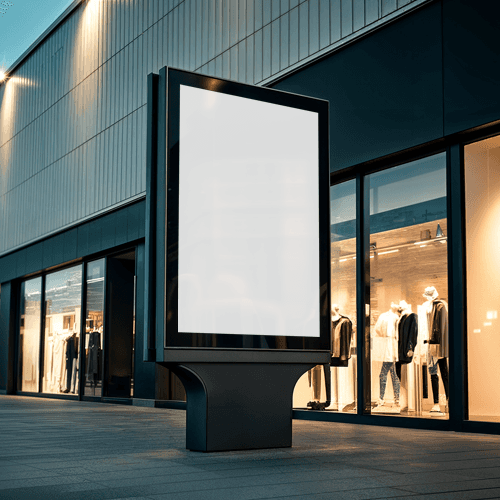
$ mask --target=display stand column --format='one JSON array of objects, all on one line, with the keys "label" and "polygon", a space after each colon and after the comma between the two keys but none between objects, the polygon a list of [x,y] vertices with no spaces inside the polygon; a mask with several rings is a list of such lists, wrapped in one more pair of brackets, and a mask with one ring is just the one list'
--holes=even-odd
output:
[{"label": "display stand column", "polygon": [[167,365],[183,382],[187,395],[186,449],[206,452],[248,449],[292,447],[292,396],[295,385],[300,376],[315,365],[302,363],[292,364],[248,363],[187,363]]}]

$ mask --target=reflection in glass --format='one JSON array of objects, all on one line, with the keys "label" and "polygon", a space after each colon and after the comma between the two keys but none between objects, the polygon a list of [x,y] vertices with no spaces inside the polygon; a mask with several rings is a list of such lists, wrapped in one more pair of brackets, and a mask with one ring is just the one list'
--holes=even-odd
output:
[{"label": "reflection in glass", "polygon": [[317,366],[302,376],[297,383],[294,393],[294,407],[307,409],[346,412],[356,412],[356,367],[357,363],[356,336],[356,214],[355,180],[330,187],[331,233],[331,318],[332,322],[331,355],[330,363],[322,366]]},{"label": "reflection in glass", "polygon": [[500,371],[498,367],[498,355],[500,351],[499,319],[500,301],[500,261],[498,255],[500,244],[499,222],[500,218],[500,136],[490,138],[464,147],[465,173],[466,221],[467,316],[467,340],[469,420],[500,422]]},{"label": "reflection in glass", "polygon": [[47,275],[45,282],[45,320],[44,345],[43,392],[59,394],[66,393],[78,394],[78,354],[80,334],[82,269],[80,265]]},{"label": "reflection in glass", "polygon": [[86,281],[87,288],[86,305],[86,319],[84,349],[85,347],[85,371],[84,394],[88,396],[102,396],[102,351],[104,343],[103,321],[104,303],[104,258],[100,260],[88,263]]},{"label": "reflection in glass", "polygon": [[18,389],[19,391],[38,392],[39,368],[40,328],[41,304],[41,278],[37,278],[32,280],[26,281],[21,284],[21,291],[19,343]]},{"label": "reflection in glass", "polygon": [[367,181],[370,191],[370,346],[371,385],[371,413],[441,418],[448,418],[448,312],[446,181],[445,154],[443,153],[367,176]]}]

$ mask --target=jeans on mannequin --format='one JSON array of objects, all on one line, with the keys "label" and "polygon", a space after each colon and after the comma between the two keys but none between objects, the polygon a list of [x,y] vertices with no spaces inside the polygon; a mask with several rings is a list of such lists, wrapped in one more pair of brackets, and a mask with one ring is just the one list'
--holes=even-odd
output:
[{"label": "jeans on mannequin", "polygon": [[394,390],[394,394],[396,402],[399,402],[400,392],[400,381],[396,373],[395,362],[383,362],[379,377],[380,385],[380,399],[383,400],[384,398],[387,381],[387,376],[390,371]]}]

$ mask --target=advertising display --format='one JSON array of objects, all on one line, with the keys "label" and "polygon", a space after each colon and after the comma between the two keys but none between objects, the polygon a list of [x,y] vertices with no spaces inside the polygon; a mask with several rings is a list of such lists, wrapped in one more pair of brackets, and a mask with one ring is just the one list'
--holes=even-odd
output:
[{"label": "advertising display", "polygon": [[[328,215],[328,154],[321,154],[320,120],[326,120],[329,105],[323,101],[170,69],[168,75],[167,225],[166,330],[166,347],[301,349],[328,349],[321,337],[328,339],[328,319],[329,241],[321,233],[320,213]],[[321,203],[326,204],[326,210],[320,210]]]}]

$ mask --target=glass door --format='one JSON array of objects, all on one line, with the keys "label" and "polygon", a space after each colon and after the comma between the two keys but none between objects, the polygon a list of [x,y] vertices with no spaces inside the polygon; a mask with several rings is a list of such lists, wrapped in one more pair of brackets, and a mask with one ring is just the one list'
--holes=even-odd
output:
[{"label": "glass door", "polygon": [[39,392],[39,364],[41,313],[42,277],[21,282],[18,354],[18,380],[17,387],[19,391],[35,392]]},{"label": "glass door", "polygon": [[105,396],[119,398],[131,398],[133,375],[134,331],[134,311],[135,289],[134,285],[135,271],[135,250],[121,254],[108,257],[106,273],[107,278],[106,299],[106,318],[105,323],[106,327],[105,350]]},{"label": "glass door", "polygon": [[442,153],[366,176],[366,188],[369,192],[369,217],[366,221],[365,234],[369,233],[369,282],[370,299],[369,303],[370,349],[366,354],[370,368],[371,414],[399,415],[434,418],[448,418],[448,362],[449,358],[447,244],[446,155]]},{"label": "glass door", "polygon": [[79,351],[81,328],[82,270],[82,265],[73,267],[49,274],[45,277],[45,311],[43,337],[43,363],[42,392],[56,394],[78,394],[79,364]]},{"label": "glass door", "polygon": [[87,263],[86,270],[86,315],[83,364],[84,362],[84,379],[83,383],[85,396],[102,396],[103,364],[104,328],[105,270],[105,258]]}]

